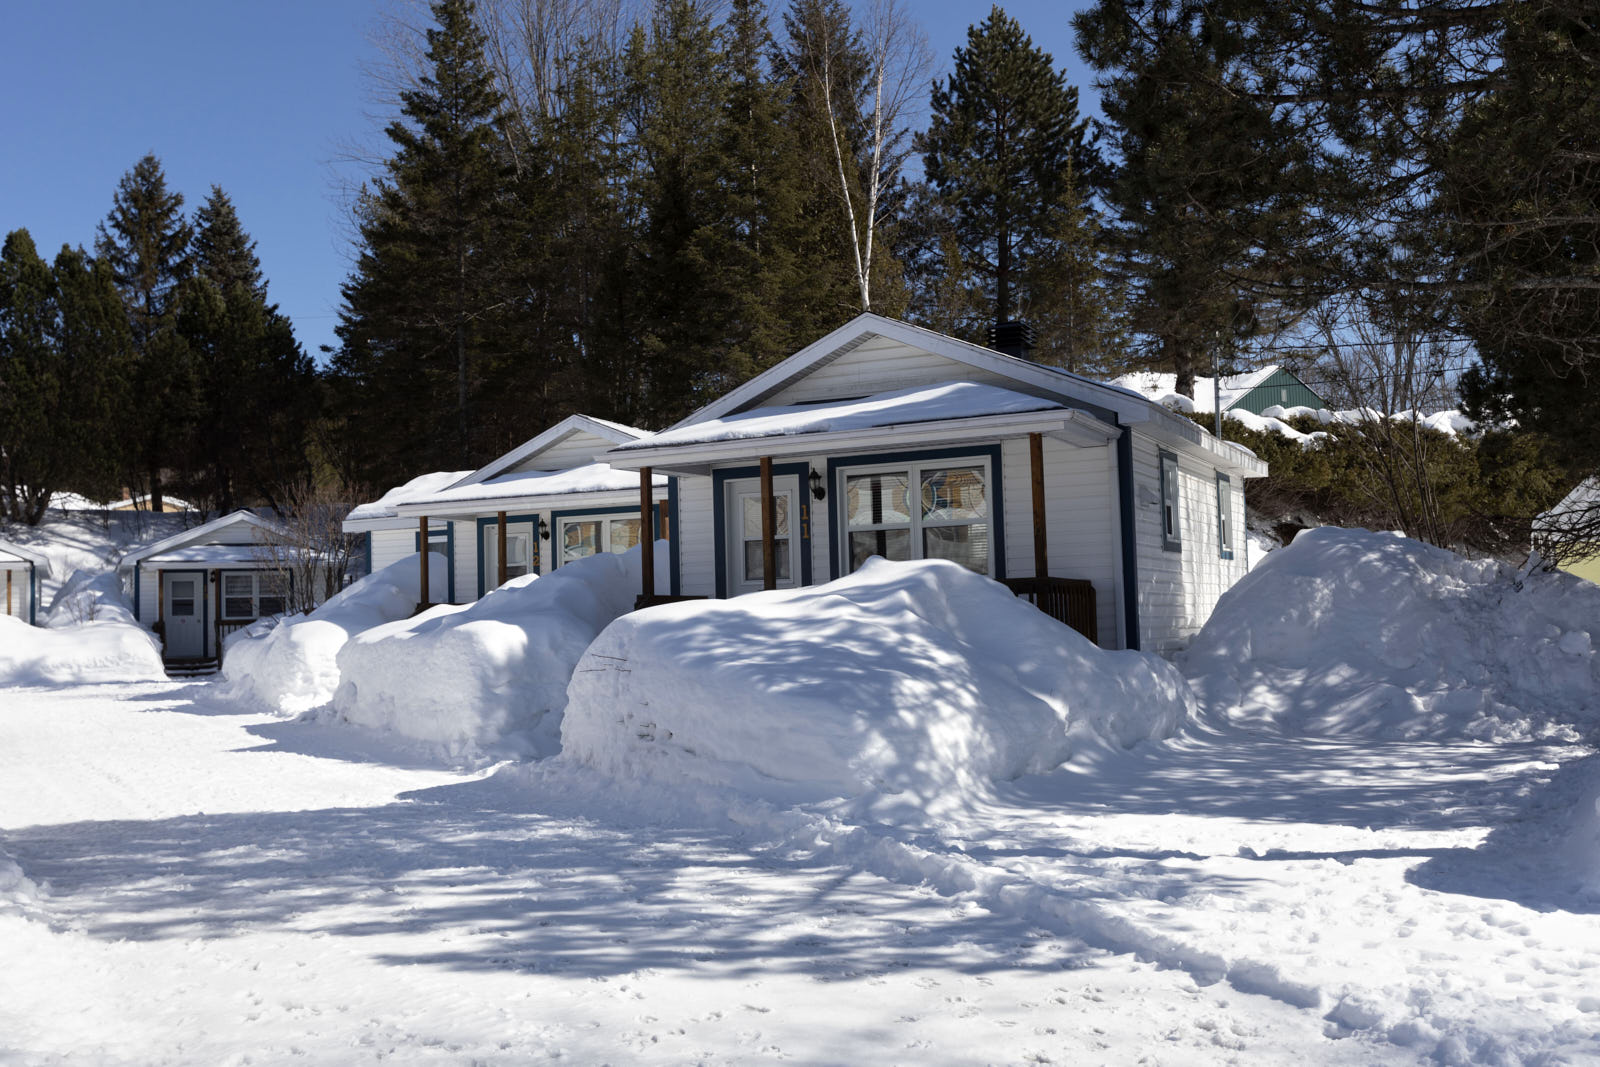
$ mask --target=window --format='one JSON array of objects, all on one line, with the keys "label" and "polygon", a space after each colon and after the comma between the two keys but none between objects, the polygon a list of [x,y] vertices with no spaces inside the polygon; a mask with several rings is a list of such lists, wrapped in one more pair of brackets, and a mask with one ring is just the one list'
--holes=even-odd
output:
[{"label": "window", "polygon": [[[741,581],[751,583],[761,583],[764,579],[764,556],[762,536],[761,498],[758,494],[741,494],[739,498],[741,513],[741,537],[743,565]],[[776,582],[789,584],[792,574],[790,539],[790,496],[786,493],[775,493],[773,498],[774,510],[774,538]]]},{"label": "window", "polygon": [[1163,548],[1169,551],[1181,551],[1181,522],[1178,460],[1176,455],[1163,452],[1159,454],[1160,466],[1160,496]]},{"label": "window", "polygon": [[993,562],[990,551],[989,472],[987,461],[910,463],[880,470],[851,469],[843,472],[845,527],[850,571],[858,568],[873,554],[894,560],[949,559],[981,574],[992,574]]},{"label": "window", "polygon": [[222,578],[222,619],[227,620],[252,620],[263,617],[283,614],[286,609],[285,584],[282,574],[272,571],[223,573]]},{"label": "window", "polygon": [[1234,559],[1233,542],[1234,535],[1231,522],[1231,481],[1226,474],[1218,473],[1216,477],[1219,539],[1219,554],[1222,559]]},{"label": "window", "polygon": [[562,519],[560,523],[560,562],[564,564],[603,552],[622,553],[638,544],[640,539],[640,519],[636,516],[630,518],[597,516],[593,518]]},{"label": "window", "polygon": [[[508,520],[506,527],[506,576],[508,580],[534,572],[538,564],[537,545],[533,521]],[[499,568],[499,531],[497,522],[488,522],[481,525],[483,545],[482,549],[483,579],[485,591],[497,587]]]}]

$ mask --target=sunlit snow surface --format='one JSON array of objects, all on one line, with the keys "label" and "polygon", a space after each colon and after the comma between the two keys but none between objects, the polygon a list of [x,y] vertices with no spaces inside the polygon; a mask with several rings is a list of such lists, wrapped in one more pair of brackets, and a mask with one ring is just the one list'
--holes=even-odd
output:
[{"label": "sunlit snow surface", "polygon": [[[1349,1063],[1585,1063],[1600,1059],[1600,839],[1593,737],[1600,587],[1467,561],[1387,535],[1330,531],[1271,554],[1227,599],[1180,666],[1202,701],[1170,740],[1074,748],[1069,766],[962,792],[963,802],[920,810],[899,791],[794,799],[737,777],[607,774],[566,757],[465,772],[438,765],[437,752],[320,716],[290,722],[216,700],[214,684],[155,683],[0,691],[0,1063],[522,1063],[560,1057],[571,1063]],[[760,696],[727,686],[730,717]]]}]

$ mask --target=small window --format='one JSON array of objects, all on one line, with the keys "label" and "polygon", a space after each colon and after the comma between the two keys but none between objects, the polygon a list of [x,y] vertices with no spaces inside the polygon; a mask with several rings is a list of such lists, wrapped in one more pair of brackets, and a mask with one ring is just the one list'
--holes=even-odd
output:
[{"label": "small window", "polygon": [[286,582],[282,574],[272,571],[226,573],[222,574],[222,618],[226,621],[248,621],[264,617],[283,614],[287,609]]},{"label": "small window", "polygon": [[564,564],[601,553],[621,554],[640,544],[641,523],[637,516],[619,518],[598,517],[590,519],[563,519],[560,523],[560,562]]},{"label": "small window", "polygon": [[1230,478],[1225,474],[1217,473],[1217,496],[1219,545],[1219,554],[1221,558],[1230,560],[1234,558],[1234,532],[1231,521],[1232,509]]},{"label": "small window", "polygon": [[883,471],[847,471],[844,476],[844,521],[850,570],[855,570],[874,554],[891,560],[948,559],[980,574],[991,574],[988,465],[979,462],[957,465],[942,463],[916,463]]},{"label": "small window", "polygon": [[1181,520],[1178,458],[1174,454],[1162,452],[1160,456],[1160,496],[1163,548],[1169,551],[1181,551]]}]

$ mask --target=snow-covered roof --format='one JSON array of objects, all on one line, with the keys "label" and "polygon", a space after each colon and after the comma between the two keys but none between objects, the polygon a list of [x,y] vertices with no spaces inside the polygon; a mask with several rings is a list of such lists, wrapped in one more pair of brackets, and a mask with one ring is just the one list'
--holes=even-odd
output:
[{"label": "snow-covered roof", "polygon": [[298,555],[298,550],[277,548],[268,549],[260,543],[243,544],[202,544],[182,546],[143,557],[141,562],[166,564],[177,563],[187,563],[217,565],[222,564],[237,567],[274,567],[279,565],[281,555]]},{"label": "snow-covered roof", "polygon": [[203,524],[126,553],[119,562],[119,568],[129,566],[157,556],[168,558],[167,554],[189,546],[212,545],[232,549],[225,559],[214,562],[252,559],[259,543],[265,535],[283,536],[288,531],[281,524],[262,518],[247,510],[239,510]]},{"label": "snow-covered roof", "polygon": [[[1168,397],[1178,396],[1175,373],[1142,371],[1123,375],[1111,380],[1110,385],[1136,393],[1156,403],[1164,403]],[[1279,370],[1279,365],[1272,364],[1247,373],[1221,377],[1221,409],[1228,410]],[[1217,382],[1214,378],[1196,376],[1194,383],[1193,409],[1197,411],[1214,412]]]},{"label": "snow-covered roof", "polygon": [[43,554],[10,541],[0,539],[0,565],[9,564],[32,564],[37,573],[40,577],[50,577],[51,567],[48,558]]},{"label": "snow-covered roof", "polygon": [[649,435],[647,431],[587,415],[574,414],[462,478],[456,484],[481,483],[500,476],[511,469],[536,460],[539,454],[573,434],[587,433],[614,445],[620,445]]},{"label": "snow-covered roof", "polygon": [[[427,509],[492,501],[520,501],[526,506],[536,506],[538,502],[551,498],[594,493],[638,492],[639,478],[636,472],[616,469],[601,461],[565,470],[517,472],[480,482],[460,484],[429,492],[398,496],[391,502],[396,514],[418,514]],[[653,486],[665,489],[668,479],[658,474],[652,478]]]},{"label": "snow-covered roof", "polygon": [[755,409],[676,427],[614,450],[621,452],[721,441],[849,431],[933,421],[1064,409],[1061,403],[994,386],[956,381],[873,395],[856,400]]},{"label": "snow-covered roof", "polygon": [[394,518],[397,513],[393,508],[397,501],[414,496],[424,496],[455,484],[474,472],[468,471],[434,472],[421,475],[399,486],[392,488],[377,500],[359,505],[349,512],[345,520],[347,528],[352,523]]}]

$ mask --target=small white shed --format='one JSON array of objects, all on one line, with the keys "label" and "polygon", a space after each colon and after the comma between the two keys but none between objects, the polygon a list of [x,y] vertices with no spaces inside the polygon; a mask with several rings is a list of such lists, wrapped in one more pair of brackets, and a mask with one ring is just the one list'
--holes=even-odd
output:
[{"label": "small white shed", "polygon": [[4,614],[36,625],[40,581],[52,574],[48,558],[36,551],[5,540],[0,540],[0,579],[3,584]]}]

